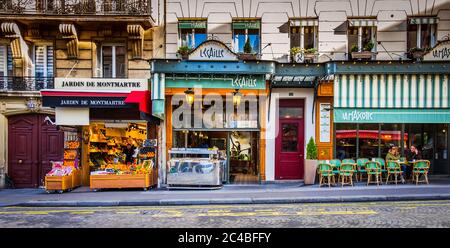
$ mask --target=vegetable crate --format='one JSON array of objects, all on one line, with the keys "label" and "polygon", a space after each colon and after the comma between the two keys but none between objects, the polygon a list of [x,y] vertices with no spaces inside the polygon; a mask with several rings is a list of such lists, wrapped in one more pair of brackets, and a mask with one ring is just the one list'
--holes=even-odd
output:
[{"label": "vegetable crate", "polygon": [[142,188],[146,190],[151,186],[150,179],[150,174],[123,175],[111,174],[113,175],[90,175],[90,188],[95,191],[99,189],[112,189],[133,188]]},{"label": "vegetable crate", "polygon": [[47,193],[55,192],[62,193],[65,191],[70,191],[77,187],[81,185],[81,181],[80,172],[79,170],[74,170],[70,175],[62,176],[46,176],[45,179],[45,188]]}]

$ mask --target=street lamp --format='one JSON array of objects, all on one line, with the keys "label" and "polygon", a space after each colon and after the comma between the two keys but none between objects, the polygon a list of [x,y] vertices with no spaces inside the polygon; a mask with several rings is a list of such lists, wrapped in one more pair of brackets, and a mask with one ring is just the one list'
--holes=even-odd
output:
[{"label": "street lamp", "polygon": [[240,105],[241,100],[242,96],[242,95],[239,91],[239,89],[236,89],[234,93],[233,91],[233,104],[236,106]]},{"label": "street lamp", "polygon": [[184,92],[186,96],[186,100],[190,106],[191,105],[192,105],[194,101],[194,90],[193,92],[192,88],[187,88],[189,89]]}]

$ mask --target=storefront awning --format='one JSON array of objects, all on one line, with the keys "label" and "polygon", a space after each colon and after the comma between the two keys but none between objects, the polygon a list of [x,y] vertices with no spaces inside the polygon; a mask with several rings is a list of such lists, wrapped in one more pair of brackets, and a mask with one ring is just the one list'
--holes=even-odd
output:
[{"label": "storefront awning", "polygon": [[407,20],[409,20],[409,24],[437,24],[439,22],[439,18],[437,17],[411,17]]},{"label": "storefront awning", "polygon": [[151,114],[151,108],[150,103],[151,105],[150,96],[150,92],[148,91],[131,91],[127,97],[124,101],[126,103],[137,103],[139,106],[139,111],[144,113]]},{"label": "storefront awning", "polygon": [[349,26],[363,27],[367,26],[371,27],[373,26],[377,26],[377,20],[375,19],[349,19],[348,22]]},{"label": "storefront awning", "polygon": [[317,18],[310,18],[308,19],[290,19],[289,22],[290,26],[296,27],[301,26],[318,26],[319,22]]},{"label": "storefront awning", "polygon": [[420,123],[424,124],[429,123],[450,123],[450,109],[382,109],[378,108],[374,109],[343,108],[334,108],[334,122],[337,123],[397,123],[395,124],[404,123]]}]

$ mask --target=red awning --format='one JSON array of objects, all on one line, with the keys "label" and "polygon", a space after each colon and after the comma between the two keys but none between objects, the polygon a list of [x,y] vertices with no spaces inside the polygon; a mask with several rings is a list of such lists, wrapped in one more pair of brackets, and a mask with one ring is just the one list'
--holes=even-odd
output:
[{"label": "red awning", "polygon": [[149,114],[151,114],[150,95],[150,91],[131,91],[128,95],[124,102],[127,103],[137,103],[139,106],[139,111]]}]

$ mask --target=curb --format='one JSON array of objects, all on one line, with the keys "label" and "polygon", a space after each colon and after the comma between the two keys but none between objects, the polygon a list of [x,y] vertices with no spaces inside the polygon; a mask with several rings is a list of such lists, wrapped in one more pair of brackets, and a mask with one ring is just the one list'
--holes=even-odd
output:
[{"label": "curb", "polygon": [[409,195],[389,196],[385,195],[365,196],[344,196],[322,197],[302,197],[280,198],[238,198],[232,199],[228,198],[210,199],[169,199],[151,200],[97,201],[32,201],[11,205],[9,206],[34,207],[82,207],[105,206],[172,206],[195,205],[218,205],[223,204],[227,205],[236,204],[276,204],[323,203],[364,202],[399,201],[437,200],[450,200],[450,194],[429,194],[427,195]]}]

